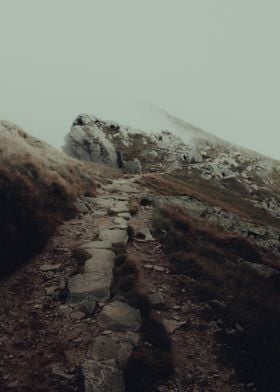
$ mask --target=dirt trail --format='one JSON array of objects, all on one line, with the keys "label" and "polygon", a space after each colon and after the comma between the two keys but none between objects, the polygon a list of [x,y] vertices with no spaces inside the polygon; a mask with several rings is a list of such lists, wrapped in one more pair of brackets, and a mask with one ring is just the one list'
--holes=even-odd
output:
[{"label": "dirt trail", "polygon": [[[71,255],[72,250],[84,243],[93,239],[100,228],[112,224],[114,217],[108,214],[108,204],[116,197],[137,197],[144,191],[142,187],[136,184],[138,177],[118,180],[102,189],[98,197],[105,204],[102,208],[93,201],[90,210],[73,220],[64,223],[48,245],[43,253],[21,268],[12,276],[1,282],[0,293],[0,390],[26,392],[39,391],[52,392],[81,390],[82,379],[80,368],[92,339],[100,333],[96,320],[103,304],[98,304],[93,314],[89,317],[82,315],[75,307],[65,303],[65,282],[73,274],[79,272],[76,260]],[[154,293],[162,293],[166,306],[164,310],[155,311],[158,319],[164,322],[172,337],[176,377],[167,385],[159,387],[159,391],[242,391],[233,381],[233,371],[222,366],[218,359],[215,335],[216,325],[206,321],[204,316],[206,309],[204,305],[195,303],[194,298],[189,298],[183,287],[187,284],[187,277],[170,274],[168,261],[163,252],[160,244],[155,240],[148,241],[136,237],[127,245],[127,253],[136,257],[141,274],[141,282],[147,295]],[[135,233],[142,229],[151,228],[153,207],[141,206],[140,211],[129,221]]]}]

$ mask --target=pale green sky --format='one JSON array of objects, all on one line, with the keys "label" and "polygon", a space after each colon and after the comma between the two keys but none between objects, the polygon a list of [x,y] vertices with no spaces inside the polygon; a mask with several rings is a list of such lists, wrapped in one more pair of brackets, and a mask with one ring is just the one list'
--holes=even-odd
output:
[{"label": "pale green sky", "polygon": [[280,159],[280,81],[279,24],[280,4],[279,0],[0,0],[0,117],[17,123],[33,134],[57,145],[61,144],[62,137],[67,132],[74,117],[82,111],[98,115],[101,106],[110,118],[115,103],[141,100],[155,104],[172,113],[221,137]]}]

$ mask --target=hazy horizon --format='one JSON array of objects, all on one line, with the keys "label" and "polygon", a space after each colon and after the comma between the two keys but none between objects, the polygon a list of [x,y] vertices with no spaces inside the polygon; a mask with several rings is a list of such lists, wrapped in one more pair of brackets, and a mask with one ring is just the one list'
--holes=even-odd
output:
[{"label": "hazy horizon", "polygon": [[63,137],[69,130],[72,122],[79,113],[88,113],[136,126],[140,115],[145,116],[145,112],[130,109],[136,101],[151,103],[184,120],[224,139],[280,160],[279,141],[280,118],[279,113],[279,76],[280,56],[277,50],[280,27],[278,21],[280,6],[276,0],[252,0],[231,2],[226,0],[175,0],[169,3],[159,0],[138,2],[131,0],[108,1],[84,0],[77,2],[69,0],[50,1],[26,0],[22,2],[3,0],[0,7],[2,18],[0,29],[1,37],[0,118],[16,123],[32,134],[58,147],[62,144]]}]

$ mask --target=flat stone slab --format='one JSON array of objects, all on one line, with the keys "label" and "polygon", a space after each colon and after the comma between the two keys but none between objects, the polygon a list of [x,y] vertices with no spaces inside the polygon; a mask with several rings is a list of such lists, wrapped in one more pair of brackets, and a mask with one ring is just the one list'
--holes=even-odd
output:
[{"label": "flat stone slab", "polygon": [[130,332],[113,332],[110,334],[102,335],[97,337],[92,344],[89,349],[87,354],[87,358],[96,360],[100,362],[105,361],[112,360],[112,359],[116,361],[118,368],[124,370],[128,359],[134,347],[139,341],[139,337],[136,333]]},{"label": "flat stone slab", "polygon": [[103,302],[107,301],[110,295],[110,289],[112,281],[112,273],[102,277],[101,273],[97,275],[94,271],[93,273],[88,273],[78,274],[71,277],[68,281],[68,297],[71,302],[77,303],[87,301],[96,301]]},{"label": "flat stone slab", "polygon": [[112,202],[113,204],[112,198],[106,199],[108,198],[104,198],[100,197],[99,198],[95,198],[95,204],[96,204],[100,207],[106,209],[108,209],[112,207]]},{"label": "flat stone slab", "polygon": [[125,392],[124,380],[124,376],[122,371],[113,366],[113,363],[106,364],[93,360],[87,360],[83,363],[82,370],[84,378],[84,388],[85,392]]},{"label": "flat stone slab", "polygon": [[115,214],[124,213],[129,212],[129,208],[128,203],[127,201],[118,201],[120,202],[116,202],[112,207],[112,203],[111,206],[109,209],[109,212]]},{"label": "flat stone slab", "polygon": [[115,301],[108,304],[103,308],[98,317],[98,324],[105,329],[116,331],[138,331],[140,327],[141,319],[139,311],[133,308],[129,305],[125,303],[119,301]]},{"label": "flat stone slab", "polygon": [[51,272],[59,270],[61,268],[61,264],[44,264],[40,266],[40,270],[44,272],[48,272],[51,271]]},{"label": "flat stone slab", "polygon": [[86,243],[80,246],[81,249],[105,249],[110,250],[112,247],[112,243],[109,241],[92,241],[87,243]]},{"label": "flat stone slab", "polygon": [[122,229],[116,228],[114,229],[104,229],[100,231],[99,235],[99,239],[102,241],[109,241],[114,245],[126,245],[128,241],[128,238],[127,231]]},{"label": "flat stone slab", "polygon": [[110,250],[102,249],[91,249],[90,253],[92,257],[85,262],[84,271],[86,273],[93,273],[104,275],[111,275],[114,267],[115,253]]}]

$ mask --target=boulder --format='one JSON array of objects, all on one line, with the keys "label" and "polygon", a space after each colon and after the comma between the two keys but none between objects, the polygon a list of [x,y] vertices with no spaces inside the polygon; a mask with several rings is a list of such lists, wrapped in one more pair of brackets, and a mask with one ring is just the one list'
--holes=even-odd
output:
[{"label": "boulder", "polygon": [[78,159],[101,163],[117,168],[118,168],[118,162],[117,153],[114,146],[104,131],[95,123],[79,125],[74,125],[78,122],[74,122],[70,132],[66,135],[63,150],[70,155]]}]

